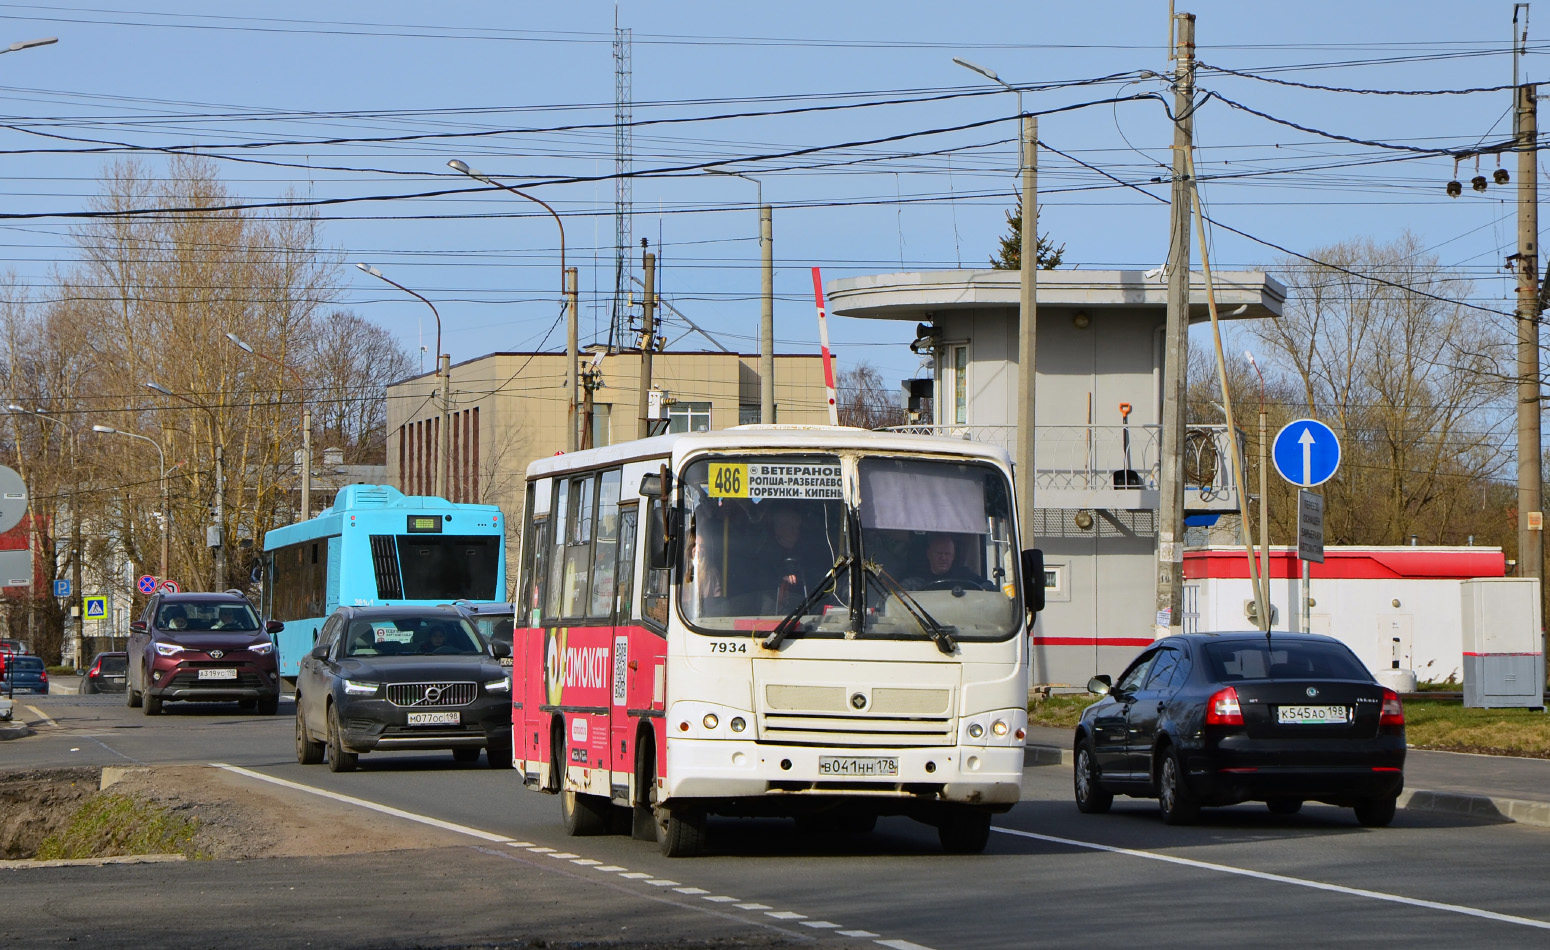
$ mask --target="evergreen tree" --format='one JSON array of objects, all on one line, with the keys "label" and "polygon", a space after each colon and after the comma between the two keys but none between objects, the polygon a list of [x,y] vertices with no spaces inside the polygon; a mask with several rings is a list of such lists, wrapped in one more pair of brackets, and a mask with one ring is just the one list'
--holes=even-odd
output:
[{"label": "evergreen tree", "polygon": [[[989,259],[994,269],[1020,269],[1021,260],[1023,208],[1020,195],[1015,210],[1005,212],[1009,233],[999,239],[1000,248],[997,254]],[[1036,263],[1038,269],[1051,270],[1056,268],[1062,263],[1065,244],[1055,248],[1047,234],[1038,237]]]}]

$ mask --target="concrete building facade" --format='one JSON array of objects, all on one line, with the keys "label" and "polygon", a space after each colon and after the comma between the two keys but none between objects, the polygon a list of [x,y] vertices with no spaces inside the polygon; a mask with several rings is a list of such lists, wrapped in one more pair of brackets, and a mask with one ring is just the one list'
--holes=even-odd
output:
[{"label": "concrete building facade", "polygon": [[[1080,685],[1096,672],[1114,673],[1152,638],[1167,283],[1140,271],[1054,270],[1038,273],[1037,328],[1034,537],[1024,542],[1045,549],[1048,603],[1033,640],[1034,682]],[[826,288],[831,315],[923,323],[918,349],[931,351],[935,363],[934,422],[924,430],[993,442],[1015,453],[1020,284],[1018,271],[991,270],[884,274],[830,281]],[[1225,425],[1193,425],[1186,434],[1187,511],[1206,515],[1238,511],[1239,499],[1232,484]],[[1218,313],[1232,319],[1274,318],[1281,313],[1286,288],[1262,272],[1214,273]],[[1193,274],[1190,321],[1208,319],[1204,275]]]}]

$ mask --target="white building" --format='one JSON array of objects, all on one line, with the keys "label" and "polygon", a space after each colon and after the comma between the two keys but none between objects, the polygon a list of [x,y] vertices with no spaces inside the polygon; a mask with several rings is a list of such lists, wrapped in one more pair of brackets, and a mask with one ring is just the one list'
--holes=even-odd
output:
[{"label": "white building", "polygon": [[[1044,548],[1048,573],[1048,603],[1033,641],[1034,682],[1081,685],[1095,672],[1114,672],[1153,639],[1160,432],[1166,315],[1166,284],[1139,271],[1053,270],[1038,273],[1034,535],[1024,543]],[[935,432],[1000,443],[1010,451],[1015,445],[1020,277],[1016,270],[989,270],[886,274],[836,280],[825,286],[831,315],[922,322],[935,362]],[[1238,510],[1237,492],[1231,487],[1224,426],[1192,426],[1187,434],[1187,511],[1218,514]],[[1214,272],[1218,313],[1232,319],[1274,318],[1281,313],[1286,288],[1262,272]],[[1190,309],[1192,323],[1208,319],[1204,277],[1194,273]]]}]

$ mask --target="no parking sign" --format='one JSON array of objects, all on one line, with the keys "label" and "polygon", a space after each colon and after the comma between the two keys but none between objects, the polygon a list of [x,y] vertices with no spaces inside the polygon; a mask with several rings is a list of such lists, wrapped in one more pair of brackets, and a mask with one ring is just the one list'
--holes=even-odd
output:
[{"label": "no parking sign", "polygon": [[137,588],[142,594],[149,595],[153,594],[156,590],[158,581],[157,578],[151,575],[142,575],[137,582]]}]

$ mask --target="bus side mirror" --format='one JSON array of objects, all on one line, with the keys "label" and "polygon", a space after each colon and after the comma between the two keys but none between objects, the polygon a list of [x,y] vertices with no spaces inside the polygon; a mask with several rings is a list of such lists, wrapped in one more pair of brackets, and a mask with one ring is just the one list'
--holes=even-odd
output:
[{"label": "bus side mirror", "polygon": [[1044,609],[1046,604],[1046,577],[1042,549],[1025,549],[1021,555],[1021,563],[1024,586],[1024,600],[1026,609],[1035,615]]}]

